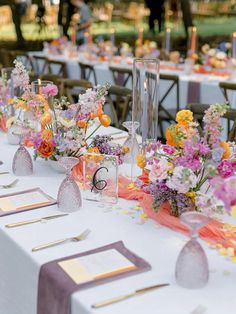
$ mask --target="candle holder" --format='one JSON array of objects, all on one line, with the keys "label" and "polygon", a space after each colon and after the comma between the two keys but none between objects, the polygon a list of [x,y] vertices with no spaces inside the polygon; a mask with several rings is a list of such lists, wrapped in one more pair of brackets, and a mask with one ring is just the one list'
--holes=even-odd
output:
[{"label": "candle holder", "polygon": [[133,70],[133,93],[132,116],[132,120],[134,124],[136,121],[140,122],[140,126],[137,130],[137,134],[142,135],[142,144],[144,145],[147,139],[157,139],[158,125],[158,118],[159,96],[159,61],[156,59],[138,59],[134,59]]},{"label": "candle holder", "polygon": [[54,83],[51,81],[43,80],[37,79],[39,80],[32,81],[31,86],[31,91],[35,93],[36,94],[43,94],[43,87],[47,87],[45,86],[50,85]]}]

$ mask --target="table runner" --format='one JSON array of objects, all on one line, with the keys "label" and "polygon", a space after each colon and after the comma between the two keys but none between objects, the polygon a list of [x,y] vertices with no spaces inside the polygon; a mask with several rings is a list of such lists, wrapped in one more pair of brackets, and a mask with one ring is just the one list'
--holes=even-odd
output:
[{"label": "table runner", "polygon": [[[96,285],[142,272],[150,270],[151,268],[150,264],[126,248],[121,240],[119,241],[96,249],[81,253],[68,257],[56,260],[45,264],[41,267],[39,275],[38,291],[37,314],[70,314],[70,300],[71,294],[79,290],[91,287]],[[64,272],[58,264],[58,262],[100,252],[111,249],[115,249],[118,251],[131,261],[138,268],[127,272],[117,274],[109,278],[105,278],[90,282],[83,283],[78,285]]]},{"label": "table runner", "polygon": [[196,81],[189,81],[188,84],[188,89],[187,100],[187,104],[198,103],[200,103],[200,82]]},{"label": "table runner", "polygon": [[[138,200],[144,211],[148,217],[154,220],[160,224],[177,232],[180,232],[187,235],[190,234],[189,228],[182,223],[178,217],[171,215],[170,204],[167,202],[163,203],[159,210],[155,212],[152,207],[153,199],[151,195],[146,193],[140,189],[134,187],[130,189],[130,182],[127,178],[121,177],[119,179],[119,197],[131,200]],[[207,225],[200,229],[199,234],[200,238],[206,241],[211,244],[213,248],[221,248],[230,249],[233,260],[235,256],[235,263],[236,261],[236,233],[234,228],[231,228],[234,226],[229,225],[215,219],[211,219]]]}]

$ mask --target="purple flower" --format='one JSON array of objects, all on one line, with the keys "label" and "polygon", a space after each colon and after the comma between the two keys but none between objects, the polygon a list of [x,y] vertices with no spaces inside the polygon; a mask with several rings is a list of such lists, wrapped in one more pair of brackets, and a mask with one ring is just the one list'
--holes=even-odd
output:
[{"label": "purple flower", "polygon": [[223,202],[226,210],[229,211],[231,210],[231,206],[235,205],[236,203],[236,192],[235,194],[236,188],[236,177],[234,176],[233,176],[226,179],[222,179],[221,177],[216,177],[210,181],[211,187],[213,188],[213,192],[216,197]]},{"label": "purple flower", "polygon": [[47,97],[53,97],[57,95],[58,93],[58,89],[56,85],[52,84],[48,84],[42,88],[43,94]]}]

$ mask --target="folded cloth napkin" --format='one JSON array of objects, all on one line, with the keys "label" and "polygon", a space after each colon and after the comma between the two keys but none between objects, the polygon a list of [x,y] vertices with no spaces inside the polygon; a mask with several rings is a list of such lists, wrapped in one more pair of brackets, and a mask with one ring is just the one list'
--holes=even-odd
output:
[{"label": "folded cloth napkin", "polygon": [[[121,240],[119,241],[96,249],[53,261],[45,264],[41,267],[39,275],[38,291],[37,314],[70,314],[70,301],[72,293],[76,291],[94,286],[98,284],[103,283],[131,275],[150,270],[151,268],[150,264],[126,248]],[[59,262],[92,254],[108,250],[115,249],[122,254],[136,266],[136,269],[121,273],[115,274],[111,277],[103,278],[79,284],[76,284],[58,264]]]},{"label": "folded cloth napkin", "polygon": [[188,104],[196,103],[200,103],[200,82],[196,81],[189,81],[188,86],[187,103]]}]

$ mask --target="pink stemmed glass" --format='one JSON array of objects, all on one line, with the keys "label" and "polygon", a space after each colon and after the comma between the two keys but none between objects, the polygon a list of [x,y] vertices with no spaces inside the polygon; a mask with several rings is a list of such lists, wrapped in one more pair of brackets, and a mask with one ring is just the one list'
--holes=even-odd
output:
[{"label": "pink stemmed glass", "polygon": [[202,247],[197,240],[198,234],[198,230],[209,222],[210,218],[196,211],[186,212],[181,215],[180,218],[181,221],[190,228],[191,232],[190,239],[182,249],[178,257],[176,265],[175,274],[176,280],[179,285],[185,288],[194,289],[202,288],[207,284],[209,277],[209,270],[207,258],[205,253]]},{"label": "pink stemmed glass", "polygon": [[58,161],[65,169],[66,171],[66,177],[61,184],[58,191],[57,199],[58,207],[61,211],[69,213],[74,212],[80,209],[82,205],[82,199],[79,187],[76,182],[72,173],[72,171],[73,167],[79,163],[79,159],[78,158],[70,157],[60,157]]},{"label": "pink stemmed glass", "polygon": [[12,169],[13,173],[17,176],[27,176],[32,174],[33,172],[33,162],[31,157],[29,153],[23,144],[23,138],[29,134],[29,130],[25,127],[21,126],[19,130],[19,133],[14,132],[13,134],[19,137],[20,146],[17,150],[13,158]]}]

